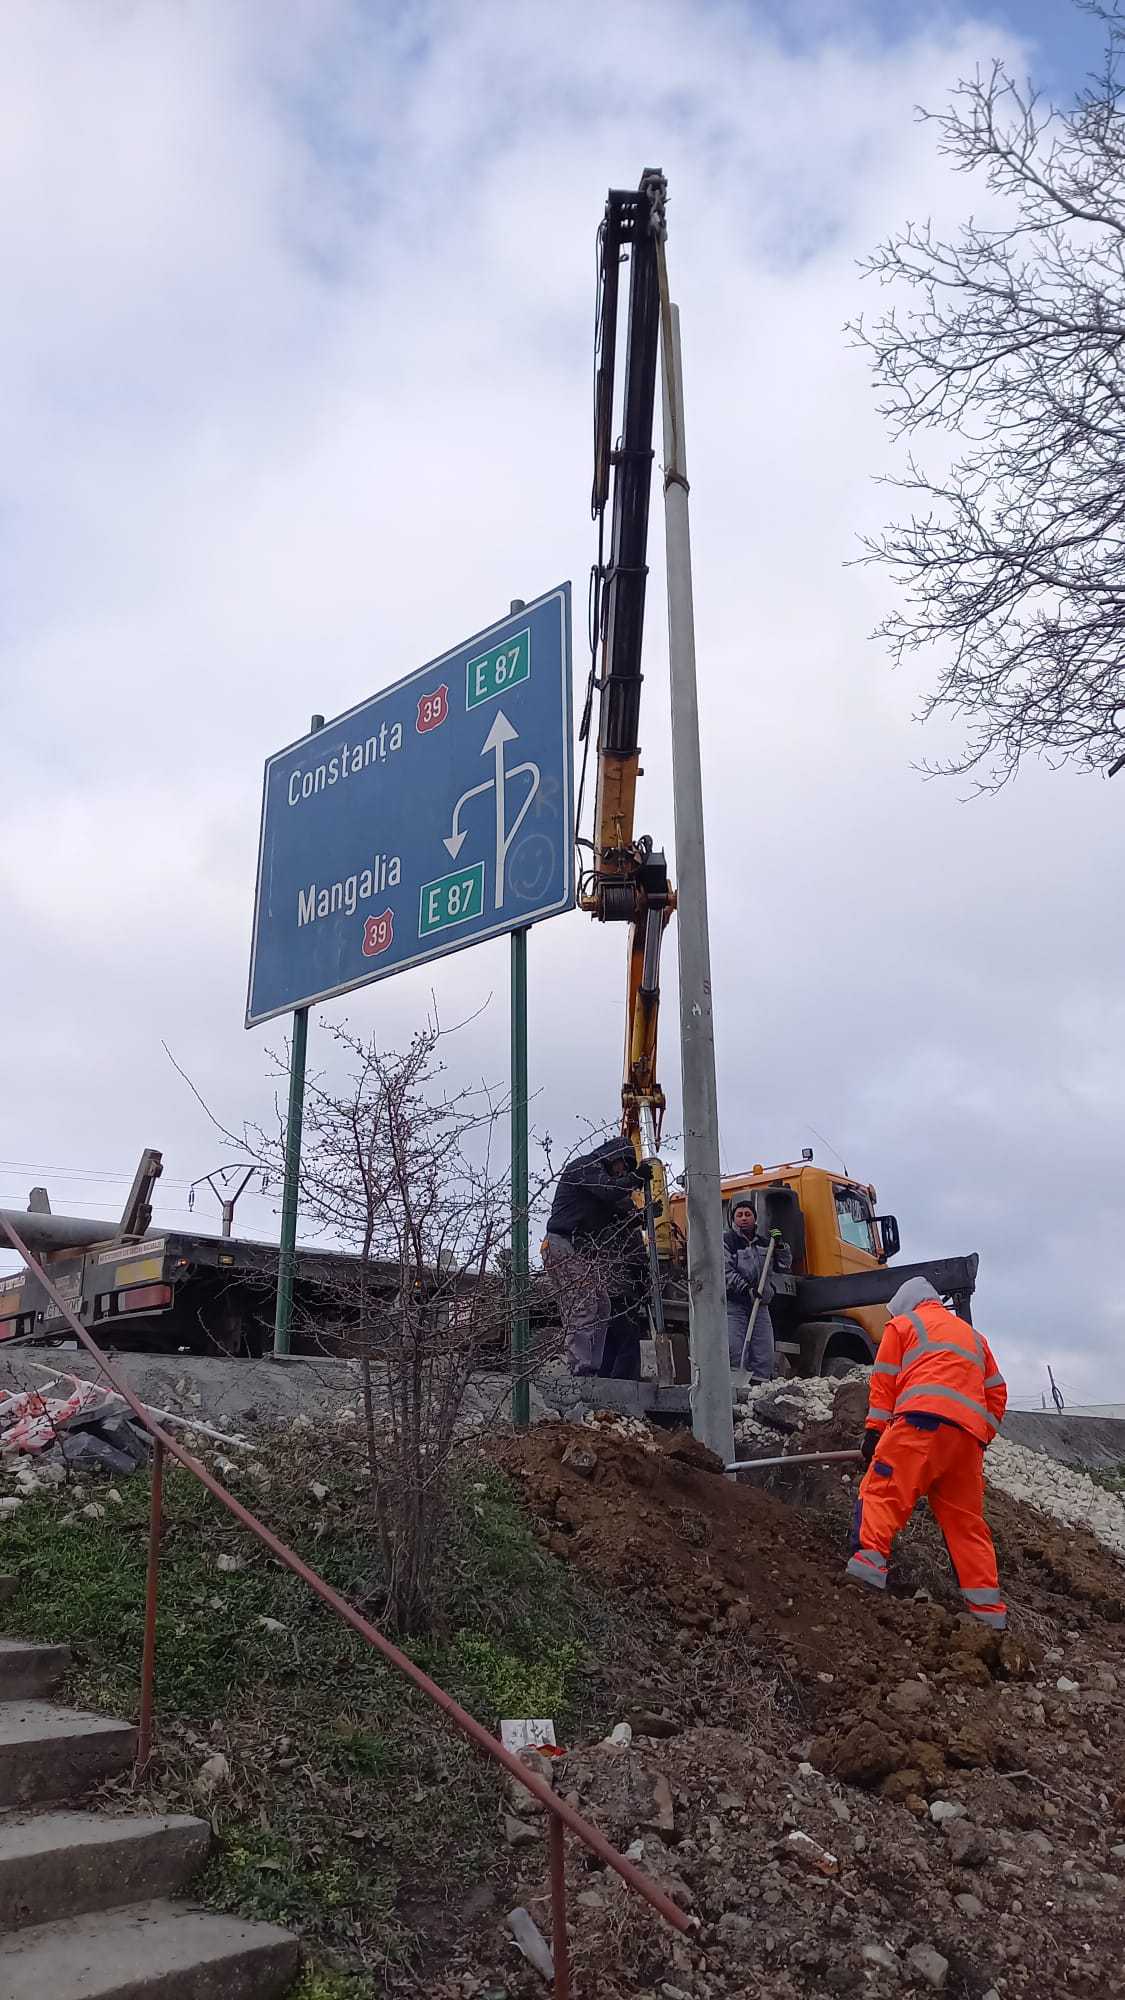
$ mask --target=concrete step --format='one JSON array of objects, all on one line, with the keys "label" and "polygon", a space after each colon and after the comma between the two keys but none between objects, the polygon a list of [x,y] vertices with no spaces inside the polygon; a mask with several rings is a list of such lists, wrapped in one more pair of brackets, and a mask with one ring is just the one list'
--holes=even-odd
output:
[{"label": "concrete step", "polygon": [[0,1639],[0,1701],[42,1697],[50,1694],[59,1686],[71,1663],[70,1648],[9,1639]]},{"label": "concrete step", "polygon": [[80,1796],[87,1788],[127,1769],[135,1756],[136,1732],[132,1727],[108,1718],[67,1710],[43,1700],[0,1701],[0,1809],[40,1804]]},{"label": "concrete step", "polygon": [[184,1888],[208,1857],[211,1836],[208,1824],[187,1816],[121,1817],[63,1811],[38,1815],[14,1814],[0,1818],[0,1934],[177,1893]]},{"label": "concrete step", "polygon": [[297,1975],[300,1951],[297,1940],[281,1930],[158,1901],[17,1932],[0,1940],[0,2000],[280,2000]]}]

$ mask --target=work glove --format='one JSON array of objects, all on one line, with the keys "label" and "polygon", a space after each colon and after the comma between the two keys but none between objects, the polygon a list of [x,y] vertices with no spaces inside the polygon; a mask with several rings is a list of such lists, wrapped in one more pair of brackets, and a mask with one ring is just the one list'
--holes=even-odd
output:
[{"label": "work glove", "polygon": [[865,1432],[861,1450],[862,1462],[865,1470],[869,1467],[875,1454],[878,1442],[879,1433],[874,1429],[868,1428]]},{"label": "work glove", "polygon": [[770,1231],[771,1238],[775,1244],[780,1243],[782,1239],[782,1233],[779,1228],[775,1228]]}]

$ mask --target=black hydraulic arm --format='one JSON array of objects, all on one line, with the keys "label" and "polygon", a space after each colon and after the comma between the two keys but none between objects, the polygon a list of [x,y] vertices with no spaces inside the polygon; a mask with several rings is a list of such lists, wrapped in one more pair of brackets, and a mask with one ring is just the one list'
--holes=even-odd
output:
[{"label": "black hydraulic arm", "polygon": [[[632,844],[642,672],[641,667],[660,311],[656,243],[663,221],[665,186],[663,175],[649,170],[637,190],[610,190],[601,235],[600,343],[595,391],[595,439],[592,511],[602,519],[613,487],[610,544],[600,595],[602,651],[598,749],[598,792],[594,835],[595,873],[621,877],[621,860]],[[629,297],[621,427],[618,442],[613,439],[619,282],[622,254],[629,247]],[[612,914],[626,919],[634,910],[623,907]]]}]

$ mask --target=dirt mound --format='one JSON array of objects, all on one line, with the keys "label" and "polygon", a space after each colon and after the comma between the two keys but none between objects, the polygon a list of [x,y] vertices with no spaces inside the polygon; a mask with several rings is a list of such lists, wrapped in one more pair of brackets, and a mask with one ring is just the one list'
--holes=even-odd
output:
[{"label": "dirt mound", "polygon": [[[961,2000],[1068,1992],[1093,2000],[1125,1992],[1125,1705],[1115,1669],[1121,1643],[1122,1569],[1095,1541],[1008,1500],[989,1498],[1013,1628],[1002,1640],[963,1617],[941,1540],[922,1512],[898,1545],[895,1588],[881,1599],[842,1579],[855,1481],[830,1468],[802,1478],[797,1501],[723,1477],[716,1461],[688,1438],[655,1434],[643,1441],[598,1424],[543,1426],[498,1448],[553,1553],[599,1574],[627,1597],[654,1663],[644,1688],[622,1689],[622,1712],[636,1730],[631,1746],[594,1745],[562,1760],[558,1785],[624,1842],[632,1832],[652,1867],[700,1921],[696,1941],[670,1946],[604,1876],[592,1879],[572,1856],[582,1922],[576,1964],[599,1994],[762,1995],[764,2000],[825,2000],[830,1994],[945,1994]],[[850,1445],[831,1423],[801,1437],[801,1449]],[[613,1759],[638,1759],[628,1785]]]},{"label": "dirt mound", "polygon": [[[959,1617],[960,1601],[942,1543],[923,1510],[899,1543],[891,1592],[883,1599],[847,1583],[843,1573],[856,1478],[833,1467],[773,1474],[765,1490],[755,1478],[725,1479],[712,1455],[684,1434],[656,1434],[642,1444],[597,1423],[584,1426],[544,1425],[499,1447],[499,1460],[517,1480],[551,1551],[643,1596],[680,1626],[713,1633],[737,1628],[767,1642],[786,1666],[822,1686],[880,1684],[935,1660],[980,1662],[978,1630]],[[989,1496],[1014,1631],[998,1674],[1018,1674],[1017,1652],[1033,1665],[1036,1642],[1053,1621],[1123,1620],[1125,1571],[1085,1532],[1066,1529],[1001,1496]],[[830,1421],[802,1437],[801,1450],[840,1449],[843,1427]],[[937,1602],[928,1606],[908,1601],[921,1589]],[[955,1668],[962,1678],[979,1679],[976,1665]]]}]

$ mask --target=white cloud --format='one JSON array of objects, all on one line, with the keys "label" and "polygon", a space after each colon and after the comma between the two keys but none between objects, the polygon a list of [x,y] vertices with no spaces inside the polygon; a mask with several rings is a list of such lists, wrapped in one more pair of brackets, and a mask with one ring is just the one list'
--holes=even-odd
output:
[{"label": "white cloud", "polygon": [[[166,1038],[209,1097],[233,1119],[269,1103],[261,1037],[240,1029],[261,764],[268,751],[493,619],[509,600],[586,573],[593,238],[606,190],[659,163],[671,178],[669,263],[683,311],[724,1148],[728,1166],[796,1152],[819,1126],[901,1215],[908,1254],[981,1248],[981,1314],[1032,1379],[1043,1354],[1087,1392],[1113,1375],[1121,1309],[1103,1275],[1119,1116],[1121,941],[1105,891],[1122,844],[1115,797],[1098,784],[1033,770],[1002,798],[970,805],[911,771],[926,744],[910,721],[921,691],[868,642],[885,585],[845,563],[884,503],[869,477],[889,462],[863,365],[840,331],[862,297],[854,262],[907,213],[958,212],[965,199],[911,115],[1000,37],[987,28],[941,26],[889,52],[859,30],[784,53],[741,6],[451,6],[390,10],[319,0],[283,10],[201,4],[87,7],[9,1],[0,103],[4,370],[0,868],[6,938],[0,1094],[4,1159],[127,1170],[143,1142],[164,1146],[173,1201],[222,1151],[160,1050]],[[532,938],[532,1061],[539,1123],[568,1135],[575,1112],[613,1113],[625,940],[573,916]],[[465,1039],[465,1063],[503,1071],[507,955],[491,946],[351,999],[348,1015],[399,1038],[434,986],[447,1014],[494,1001]],[[654,507],[641,827],[671,841],[659,505]],[[665,1075],[676,1098],[674,946],[670,940]],[[24,1170],[0,1166],[0,1196],[23,1193]]]}]

